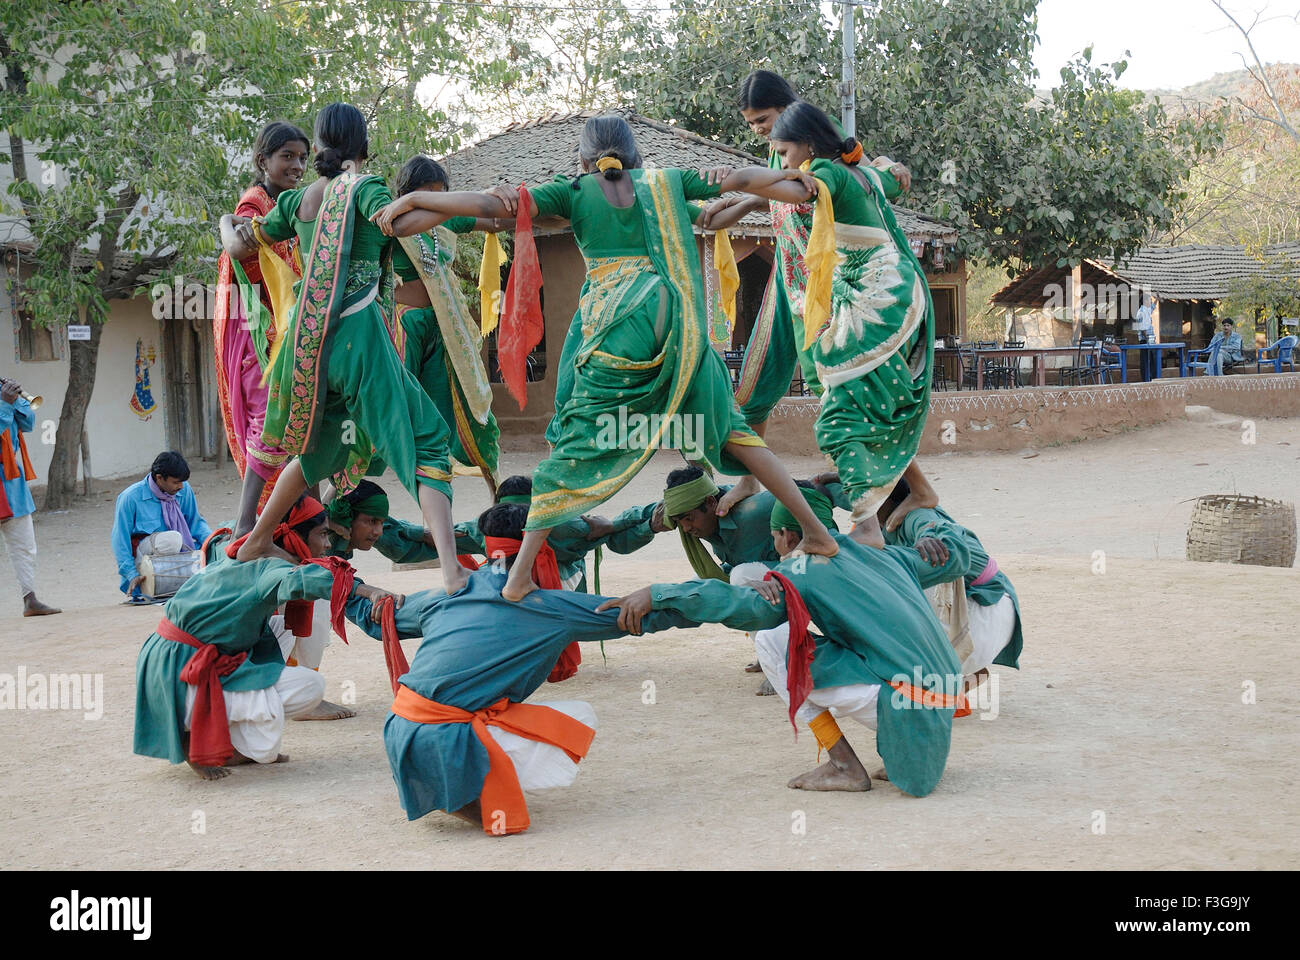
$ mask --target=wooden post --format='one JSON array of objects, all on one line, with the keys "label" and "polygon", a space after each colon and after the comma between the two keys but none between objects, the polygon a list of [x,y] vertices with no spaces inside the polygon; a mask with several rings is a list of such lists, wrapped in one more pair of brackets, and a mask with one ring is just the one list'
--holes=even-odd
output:
[{"label": "wooden post", "polygon": [[1070,288],[1070,304],[1073,323],[1073,338],[1076,342],[1082,338],[1083,296],[1082,263],[1074,266],[1071,271]]},{"label": "wooden post", "polygon": [[1163,343],[1161,331],[1161,304],[1158,298],[1152,298],[1153,314],[1152,312],[1153,340],[1156,343]]}]

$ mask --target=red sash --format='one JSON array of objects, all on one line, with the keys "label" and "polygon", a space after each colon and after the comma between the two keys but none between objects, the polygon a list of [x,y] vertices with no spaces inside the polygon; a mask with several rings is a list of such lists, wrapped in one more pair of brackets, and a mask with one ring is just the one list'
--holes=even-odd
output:
[{"label": "red sash", "polygon": [[470,723],[474,733],[488,752],[490,766],[479,798],[483,828],[487,833],[497,835],[523,832],[530,824],[526,803],[512,762],[506,752],[487,730],[489,724],[528,739],[558,746],[575,762],[579,762],[589,748],[595,734],[592,728],[557,710],[541,705],[515,703],[503,698],[490,706],[473,712],[435,702],[420,695],[403,685],[398,688],[392,708],[393,713],[413,722],[430,724],[449,723]]},{"label": "red sash", "polygon": [[199,766],[215,767],[225,764],[233,755],[234,749],[230,739],[224,694],[220,678],[233,672],[247,658],[247,652],[231,655],[222,655],[215,645],[203,643],[174,625],[165,617],[160,620],[156,633],[165,639],[197,648],[180,673],[180,680],[195,687],[195,700],[190,724],[189,761]]},{"label": "red sash", "polygon": [[395,599],[388,595],[373,605],[373,609],[380,612],[381,637],[386,665],[394,693],[398,695],[400,686],[398,678],[408,672],[409,666],[396,631],[395,620]]}]

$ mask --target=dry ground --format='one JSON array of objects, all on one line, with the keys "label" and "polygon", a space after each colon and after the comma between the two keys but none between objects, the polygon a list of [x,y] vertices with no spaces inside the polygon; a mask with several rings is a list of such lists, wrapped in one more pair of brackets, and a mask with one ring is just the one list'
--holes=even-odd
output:
[{"label": "dry ground", "polygon": [[[356,720],[291,724],[284,737],[290,764],[238,769],[224,781],[203,784],[184,768],[130,754],[135,659],[160,610],[120,607],[108,541],[113,489],[64,515],[38,517],[40,595],[66,609],[62,616],[24,621],[14,596],[0,595],[0,673],[102,672],[106,706],[99,721],[68,711],[0,710],[0,866],[34,868],[255,867],[642,867],[1288,868],[1298,847],[1296,660],[1297,571],[1188,563],[1181,559],[1191,496],[1232,490],[1300,500],[1300,420],[1259,421],[1257,443],[1245,446],[1235,425],[1182,422],[1038,453],[925,458],[949,510],[977,531],[1020,590],[1026,638],[1021,672],[998,669],[997,718],[957,721],[946,777],[928,799],[908,798],[883,782],[868,794],[808,794],[787,790],[785,780],[815,763],[816,745],[805,730],[796,743],[777,699],[753,697],[755,678],[740,671],[752,654],[743,635],[717,626],[610,642],[607,666],[592,646],[577,678],[534,698],[586,698],[599,715],[598,737],[573,788],[530,795],[531,831],[500,840],[438,813],[410,824],[398,806],[380,737],[390,695],[379,646],[353,630],[351,645],[333,644],[323,661],[331,698],[355,683]],[[606,593],[689,574],[675,537],[663,537],[634,558],[611,558],[603,566]],[[194,472],[201,507],[211,521],[233,513],[237,485],[210,466]],[[382,558],[366,555],[357,565],[368,580],[410,591],[437,583],[436,571],[393,572]],[[662,453],[606,512],[653,499],[675,456]],[[472,516],[487,504],[482,483],[458,479],[456,517]],[[873,761],[871,731],[848,723],[845,734]],[[519,451],[505,458],[507,470],[528,470],[538,454]],[[419,512],[389,479],[395,508],[409,518]],[[797,459],[795,473],[816,472],[820,462]],[[1105,573],[1094,573],[1095,550],[1105,552]],[[654,704],[643,703],[646,680],[654,683]],[[1243,704],[1244,685],[1253,685],[1256,702]]]}]

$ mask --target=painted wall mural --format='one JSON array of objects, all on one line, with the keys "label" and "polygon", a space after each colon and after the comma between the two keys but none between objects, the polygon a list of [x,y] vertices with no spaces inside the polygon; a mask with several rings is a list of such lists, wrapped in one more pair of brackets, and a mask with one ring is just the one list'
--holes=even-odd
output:
[{"label": "painted wall mural", "polygon": [[148,421],[158,406],[152,396],[149,369],[156,361],[157,354],[152,342],[146,350],[140,337],[136,344],[135,369],[135,381],[133,393],[129,403],[131,410],[143,421]]}]

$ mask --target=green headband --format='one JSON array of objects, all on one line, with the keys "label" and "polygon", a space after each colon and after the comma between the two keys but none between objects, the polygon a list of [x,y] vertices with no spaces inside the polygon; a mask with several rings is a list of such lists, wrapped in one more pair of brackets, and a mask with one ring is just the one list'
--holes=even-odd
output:
[{"label": "green headband", "polygon": [[517,504],[527,506],[531,504],[531,494],[510,494],[501,496],[497,500],[497,504]]},{"label": "green headband", "polygon": [[[830,530],[837,530],[833,518],[833,504],[829,497],[817,490],[799,487],[799,491],[816,516]],[[773,532],[784,529],[802,534],[802,530],[795,517],[784,504],[777,502],[773,507],[770,520],[770,528]]]},{"label": "green headband", "polygon": [[674,529],[676,526],[671,517],[682,515],[700,506],[710,496],[716,496],[720,491],[716,484],[708,475],[702,475],[693,480],[664,489],[664,522],[668,529]]},{"label": "green headband", "polygon": [[386,520],[389,515],[389,502],[386,494],[376,494],[354,503],[342,496],[336,496],[329,502],[328,511],[330,519],[342,526],[351,529],[355,514],[365,514]]}]

